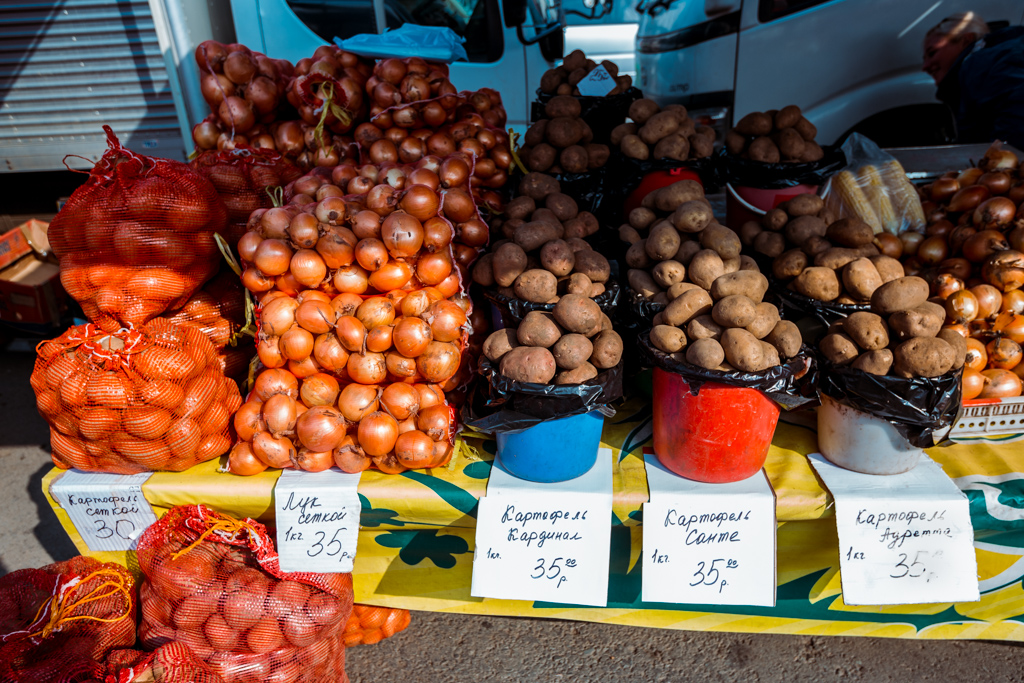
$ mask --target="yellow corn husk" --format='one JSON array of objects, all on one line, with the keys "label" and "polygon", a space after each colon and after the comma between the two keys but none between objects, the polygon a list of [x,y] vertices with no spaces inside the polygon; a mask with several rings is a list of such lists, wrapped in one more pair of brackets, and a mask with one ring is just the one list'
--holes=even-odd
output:
[{"label": "yellow corn husk", "polygon": [[883,178],[891,181],[889,186],[892,190],[891,195],[894,210],[903,217],[906,229],[914,231],[923,231],[926,225],[926,220],[918,193],[898,161],[893,160],[883,164],[880,170]]},{"label": "yellow corn husk", "polygon": [[866,165],[858,170],[858,174],[866,180],[865,195],[875,211],[883,230],[898,235],[902,226],[902,218],[895,213],[893,204],[889,197],[893,191],[892,186],[885,184],[881,175],[876,167],[872,165]]},{"label": "yellow corn husk", "polygon": [[832,181],[842,206],[850,213],[872,226],[876,234],[882,231],[881,223],[865,193],[858,184],[854,175],[849,171],[844,170],[833,176]]}]

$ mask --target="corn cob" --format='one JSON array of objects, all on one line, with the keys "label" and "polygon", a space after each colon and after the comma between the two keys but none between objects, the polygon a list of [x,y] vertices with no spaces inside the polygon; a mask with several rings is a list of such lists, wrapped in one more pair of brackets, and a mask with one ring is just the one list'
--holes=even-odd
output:
[{"label": "corn cob", "polygon": [[858,173],[866,182],[865,194],[875,210],[883,230],[893,234],[899,234],[902,224],[902,217],[897,216],[890,198],[892,191],[891,187],[885,184],[877,168],[873,165],[867,165],[859,169]]},{"label": "corn cob", "polygon": [[891,180],[893,208],[902,215],[908,230],[921,231],[925,228],[926,221],[920,199],[916,189],[907,177],[903,168],[896,159],[883,164],[880,170],[883,176]]},{"label": "corn cob", "polygon": [[870,225],[876,233],[881,232],[882,228],[878,217],[852,173],[844,170],[833,176],[832,180],[841,203],[846,210]]}]

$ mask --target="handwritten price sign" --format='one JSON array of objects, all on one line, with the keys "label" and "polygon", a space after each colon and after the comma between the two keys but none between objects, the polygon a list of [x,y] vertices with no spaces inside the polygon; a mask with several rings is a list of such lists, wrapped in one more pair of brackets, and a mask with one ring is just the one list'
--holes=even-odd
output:
[{"label": "handwritten price sign", "polygon": [[815,453],[810,460],[835,499],[836,521],[840,544],[840,571],[844,603],[852,605],[887,605],[977,601],[979,597],[976,559],[967,499],[934,462],[923,455],[915,470],[894,476],[873,476],[842,470]]},{"label": "handwritten price sign", "polygon": [[64,474],[51,485],[51,493],[68,515],[91,551],[121,551],[134,549],[139,537],[157,518],[142,492],[142,486],[152,474],[122,475],[91,473],[71,470]]},{"label": "handwritten price sign", "polygon": [[616,81],[607,70],[604,66],[598,66],[576,84],[582,96],[590,96],[603,97],[616,87]]},{"label": "handwritten price sign", "polygon": [[325,472],[310,473],[284,469],[275,487],[275,502],[278,548],[281,569],[285,571],[351,572],[356,553],[361,507],[357,491],[360,475],[346,473],[333,469]]}]

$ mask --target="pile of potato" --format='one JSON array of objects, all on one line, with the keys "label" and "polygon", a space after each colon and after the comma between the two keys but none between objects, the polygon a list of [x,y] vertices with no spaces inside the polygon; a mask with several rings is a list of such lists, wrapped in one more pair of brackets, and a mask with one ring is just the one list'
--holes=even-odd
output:
[{"label": "pile of potato", "polygon": [[795,105],[788,105],[779,110],[772,110],[765,112],[753,112],[743,117],[725,136],[725,147],[730,154],[763,163],[805,163],[819,161],[824,155],[823,149],[815,142],[817,128],[802,115],[800,108]]},{"label": "pile of potato", "polygon": [[593,143],[594,134],[589,125],[581,117],[581,106],[579,100],[572,96],[560,95],[551,99],[545,106],[545,117],[533,123],[524,136],[524,146],[518,151],[522,161],[530,171],[557,173],[582,173],[605,166],[610,154],[609,145]]},{"label": "pile of potato", "polygon": [[582,80],[592,71],[599,66],[604,66],[610,75],[615,81],[615,86],[607,95],[614,95],[623,93],[632,87],[632,78],[627,75],[618,76],[618,66],[613,62],[607,60],[597,63],[586,57],[583,51],[575,50],[566,56],[560,66],[550,69],[542,75],[540,89],[542,93],[560,95],[580,96],[580,92],[576,86]]},{"label": "pile of potato", "polygon": [[561,192],[557,179],[540,173],[529,173],[520,181],[519,195],[507,205],[502,230],[505,238],[495,242],[472,268],[473,281],[485,287],[498,287],[497,291],[504,296],[540,304],[555,304],[563,296],[571,294],[592,298],[603,294],[610,275],[610,264],[604,256],[593,250],[583,238],[598,231],[598,222],[592,213],[579,211],[575,200]]},{"label": "pile of potato", "polygon": [[708,290],[691,282],[677,285],[679,293],[655,319],[656,323],[650,334],[651,343],[660,350],[690,364],[711,370],[761,372],[781,364],[781,358],[790,358],[798,354],[803,340],[795,323],[781,320],[777,306],[761,300],[768,289],[767,279],[755,270],[741,270],[716,276]]},{"label": "pile of potato", "polygon": [[615,367],[621,359],[623,346],[620,336],[614,331],[610,319],[591,298],[578,294],[566,294],[560,298],[551,312],[530,311],[516,329],[506,328],[492,333],[484,343],[483,350],[488,360],[499,364],[499,373],[515,381],[542,384],[577,384],[596,378],[599,371]]},{"label": "pile of potato", "polygon": [[904,270],[899,261],[885,253],[900,247],[898,238],[889,234],[875,234],[871,226],[856,218],[835,219],[816,194],[802,194],[767,212],[760,222],[750,221],[741,226],[739,235],[744,245],[763,255],[773,259],[772,272],[775,278],[788,284],[788,288],[813,299],[840,304],[862,304],[870,301],[873,293],[880,285],[904,276]]},{"label": "pile of potato", "polygon": [[929,300],[929,285],[923,278],[908,276],[889,281],[876,288],[871,297],[871,311],[859,311],[835,322],[820,343],[820,349],[828,360],[839,366],[849,365],[858,370],[877,375],[892,375],[903,378],[934,378],[964,366],[967,350],[966,339],[956,331],[942,328],[946,318],[946,308]]},{"label": "pile of potato", "polygon": [[669,105],[662,109],[651,99],[641,99],[633,102],[629,108],[628,115],[631,121],[621,124],[612,130],[610,142],[617,145],[626,157],[643,161],[649,159],[668,159],[681,161],[712,156],[716,135],[714,129],[707,126],[695,126],[684,106],[676,104]]}]

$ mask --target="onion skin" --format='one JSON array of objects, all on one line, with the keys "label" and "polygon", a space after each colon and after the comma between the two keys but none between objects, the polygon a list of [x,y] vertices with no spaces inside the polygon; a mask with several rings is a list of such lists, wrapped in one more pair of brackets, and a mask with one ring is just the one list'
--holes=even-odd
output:
[{"label": "onion skin", "polygon": [[964,368],[962,383],[962,400],[966,401],[977,398],[984,390],[986,377],[976,370]]},{"label": "onion skin", "polygon": [[1021,379],[1013,372],[1003,369],[988,369],[981,373],[985,378],[985,384],[982,392],[978,395],[978,399],[1003,398],[1021,396],[1022,384]]},{"label": "onion skin", "polygon": [[385,456],[393,450],[398,437],[398,424],[395,419],[385,413],[378,411],[367,416],[360,421],[357,433],[359,444],[367,455],[374,456]]}]

